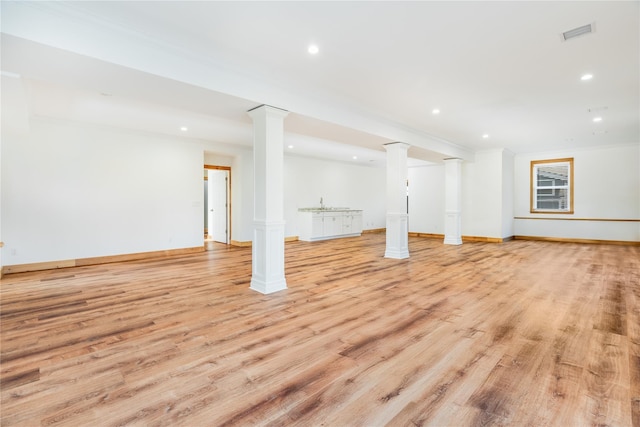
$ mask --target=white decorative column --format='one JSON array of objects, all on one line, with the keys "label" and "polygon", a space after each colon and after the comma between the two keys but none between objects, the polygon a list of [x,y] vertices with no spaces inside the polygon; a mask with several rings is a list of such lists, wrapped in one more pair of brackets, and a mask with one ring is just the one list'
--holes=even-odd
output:
[{"label": "white decorative column", "polygon": [[264,294],[268,294],[287,288],[284,272],[284,236],[285,224],[283,214],[283,138],[284,134],[283,125],[284,118],[288,115],[287,111],[265,105],[261,105],[247,112],[253,121],[254,185],[254,229],[252,247],[252,275],[250,288]]},{"label": "white decorative column", "polygon": [[407,185],[407,152],[410,145],[402,142],[395,142],[393,143],[384,144],[387,154],[387,187],[386,191],[387,205],[386,232],[386,243],[385,258],[405,259],[409,257],[408,242]]},{"label": "white decorative column", "polygon": [[445,231],[444,244],[458,245],[462,245],[461,230],[461,207],[462,203],[461,188],[461,172],[462,160],[457,158],[444,159],[445,167]]}]

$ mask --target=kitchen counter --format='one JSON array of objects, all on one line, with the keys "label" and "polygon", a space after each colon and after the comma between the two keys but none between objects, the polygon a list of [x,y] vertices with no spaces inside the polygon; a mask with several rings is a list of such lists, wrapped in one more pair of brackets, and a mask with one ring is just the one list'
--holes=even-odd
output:
[{"label": "kitchen counter", "polygon": [[299,208],[299,239],[305,241],[312,241],[332,239],[336,238],[360,236],[362,232],[362,210],[343,207],[320,208],[314,207],[308,208]]},{"label": "kitchen counter", "polygon": [[345,207],[333,207],[329,208],[325,207],[326,208],[309,207],[311,208],[299,208],[298,211],[301,212],[340,212],[351,211],[362,212],[362,210],[357,209],[353,209]]}]

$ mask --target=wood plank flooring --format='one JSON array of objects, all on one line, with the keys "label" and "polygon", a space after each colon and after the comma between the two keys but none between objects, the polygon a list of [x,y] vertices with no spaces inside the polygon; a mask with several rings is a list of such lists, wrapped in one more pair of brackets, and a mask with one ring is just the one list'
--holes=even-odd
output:
[{"label": "wood plank flooring", "polygon": [[216,246],[213,251],[174,257],[4,276],[1,283],[1,426],[8,426],[474,426],[640,426],[640,247],[523,241],[443,245],[439,239],[409,238],[410,260],[384,259],[384,234],[367,234],[362,237],[311,243],[286,243],[286,274],[289,290],[266,296],[250,290],[251,248]]}]

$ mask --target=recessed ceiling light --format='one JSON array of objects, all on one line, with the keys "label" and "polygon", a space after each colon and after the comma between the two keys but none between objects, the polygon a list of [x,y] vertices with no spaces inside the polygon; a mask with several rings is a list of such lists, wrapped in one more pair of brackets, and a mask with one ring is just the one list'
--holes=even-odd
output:
[{"label": "recessed ceiling light", "polygon": [[310,44],[308,47],[308,53],[312,55],[319,53],[319,47],[315,44]]},{"label": "recessed ceiling light", "polygon": [[180,130],[184,132],[188,131],[188,128],[186,126],[182,126],[181,128],[180,126]]},{"label": "recessed ceiling light", "polygon": [[292,145],[288,145],[289,150],[290,149],[293,149],[295,147]]},{"label": "recessed ceiling light", "polygon": [[437,109],[433,109],[432,112],[432,114],[436,115],[440,113],[440,110],[436,108]]},{"label": "recessed ceiling light", "polygon": [[593,122],[600,122],[602,121],[602,117],[594,117],[593,120]]},{"label": "recessed ceiling light", "polygon": [[356,160],[359,158],[356,156],[351,157],[354,159],[352,160]]},{"label": "recessed ceiling light", "polygon": [[585,74],[581,76],[581,80],[584,81],[590,80],[594,77],[593,76],[592,74]]},{"label": "recessed ceiling light", "polygon": [[489,137],[489,135],[487,134],[483,134],[482,137],[484,139],[488,139]]}]

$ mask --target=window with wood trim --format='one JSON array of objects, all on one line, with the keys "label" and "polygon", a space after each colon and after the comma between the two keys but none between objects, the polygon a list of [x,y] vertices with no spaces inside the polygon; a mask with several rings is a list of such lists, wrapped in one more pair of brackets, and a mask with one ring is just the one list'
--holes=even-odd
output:
[{"label": "window with wood trim", "polygon": [[573,158],[564,158],[562,159],[556,159],[531,161],[531,172],[530,209],[531,213],[563,213],[570,214],[574,213],[573,202]]}]

